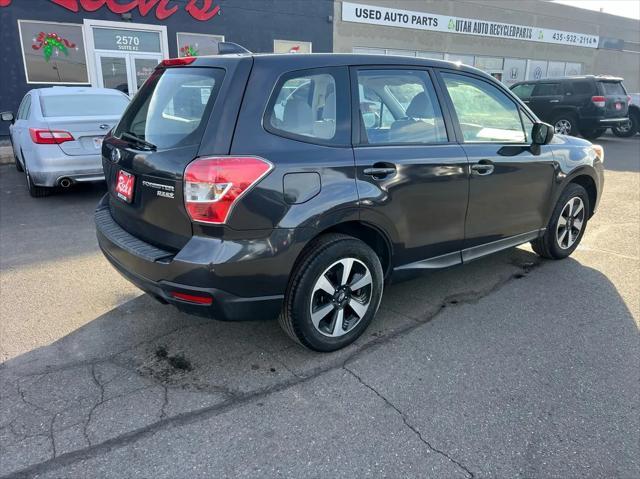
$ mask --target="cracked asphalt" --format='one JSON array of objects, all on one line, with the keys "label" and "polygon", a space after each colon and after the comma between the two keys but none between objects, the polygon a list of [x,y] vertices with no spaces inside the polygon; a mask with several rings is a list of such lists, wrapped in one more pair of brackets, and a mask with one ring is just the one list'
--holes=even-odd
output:
[{"label": "cracked asphalt", "polygon": [[40,200],[28,197],[22,176],[9,164],[0,169],[0,477],[85,478],[241,477],[638,478],[640,473],[640,138],[622,139],[606,136],[599,142],[605,146],[607,178],[599,213],[589,224],[583,243],[572,258],[560,262],[542,261],[526,246],[388,287],[377,319],[356,344],[333,354],[314,354],[290,342],[273,322],[223,323],[187,316],[148,298],[120,277],[98,253],[91,212],[105,188],[91,185]]}]

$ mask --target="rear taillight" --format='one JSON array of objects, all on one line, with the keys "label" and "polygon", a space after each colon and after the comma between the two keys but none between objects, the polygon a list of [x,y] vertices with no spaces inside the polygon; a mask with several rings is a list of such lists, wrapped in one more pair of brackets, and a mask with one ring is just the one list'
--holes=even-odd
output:
[{"label": "rear taillight", "polygon": [[178,58],[171,58],[163,60],[158,66],[157,68],[177,66],[185,65],[189,65],[195,61],[196,57],[182,57]]},{"label": "rear taillight", "polygon": [[627,97],[627,102],[630,106],[632,103],[632,98],[629,94]]},{"label": "rear taillight", "polygon": [[605,107],[606,101],[605,97],[603,96],[592,96],[591,100],[593,104],[597,107]]},{"label": "rear taillight", "polygon": [[32,128],[29,128],[29,131],[32,141],[37,144],[60,144],[69,141],[74,141],[74,137],[67,131],[55,130]]},{"label": "rear taillight", "polygon": [[263,159],[255,157],[209,157],[194,160],[186,167],[184,177],[184,198],[186,210],[193,221],[214,224],[221,224],[225,223],[232,208],[236,201],[272,170],[272,164]]}]

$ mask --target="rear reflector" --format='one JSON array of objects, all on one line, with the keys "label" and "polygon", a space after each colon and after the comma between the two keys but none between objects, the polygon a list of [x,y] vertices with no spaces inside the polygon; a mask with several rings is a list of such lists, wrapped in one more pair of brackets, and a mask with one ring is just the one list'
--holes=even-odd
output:
[{"label": "rear reflector", "polygon": [[161,68],[164,67],[168,67],[185,65],[189,65],[195,61],[196,57],[182,57],[180,58],[172,58],[164,60],[157,66]]},{"label": "rear reflector", "polygon": [[213,298],[209,296],[202,296],[194,295],[183,293],[175,292],[171,292],[171,296],[176,299],[197,304],[204,305],[211,305],[213,301]]},{"label": "rear reflector", "polygon": [[37,144],[60,144],[69,141],[74,141],[74,137],[70,133],[66,131],[45,129],[29,128],[29,131],[32,141]]},{"label": "rear reflector", "polygon": [[600,107],[605,107],[606,101],[605,97],[603,96],[593,96],[591,99],[595,106]]},{"label": "rear reflector", "polygon": [[193,221],[212,224],[224,224],[227,220],[230,213],[235,203],[257,183],[272,170],[272,164],[262,158],[254,157],[207,157],[194,160],[186,168],[184,176],[184,197],[186,210]]}]

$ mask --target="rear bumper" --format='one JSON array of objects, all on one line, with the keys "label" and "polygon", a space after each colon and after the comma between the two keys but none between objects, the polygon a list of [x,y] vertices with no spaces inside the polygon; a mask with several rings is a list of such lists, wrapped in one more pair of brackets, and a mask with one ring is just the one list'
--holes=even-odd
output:
[{"label": "rear bumper", "polygon": [[[135,285],[163,303],[168,303],[187,313],[223,320],[255,320],[276,318],[281,309],[288,273],[283,280],[281,271],[290,271],[276,252],[267,250],[271,238],[264,240],[265,248],[260,266],[242,261],[246,254],[230,257],[226,254],[232,251],[237,252],[244,248],[242,242],[225,241],[221,242],[206,238],[195,237],[176,253],[158,248],[131,235],[119,226],[111,216],[108,204],[108,195],[104,196],[95,213],[98,243],[103,253],[116,270]],[[174,297],[175,293],[211,298],[211,304],[199,304]],[[229,290],[228,285],[244,284],[243,291],[248,291],[246,296]],[[260,241],[251,240],[251,248],[253,253],[260,249]],[[269,269],[273,273],[269,279],[264,277]],[[232,261],[218,262],[226,256]]]},{"label": "rear bumper", "polygon": [[604,128],[613,127],[619,125],[628,121],[628,117],[619,117],[617,118],[584,118],[580,123],[580,128]]},{"label": "rear bumper", "polygon": [[32,156],[26,158],[28,170],[34,184],[41,186],[51,187],[59,185],[60,180],[67,178],[74,182],[88,182],[101,181],[105,180],[101,157],[99,152],[94,155],[87,155],[73,156],[67,155],[60,149],[58,145],[38,145]]}]

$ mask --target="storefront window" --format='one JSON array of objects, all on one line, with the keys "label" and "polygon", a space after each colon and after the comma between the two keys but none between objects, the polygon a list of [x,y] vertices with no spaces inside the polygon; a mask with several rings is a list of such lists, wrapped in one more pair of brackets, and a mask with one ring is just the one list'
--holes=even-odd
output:
[{"label": "storefront window", "polygon": [[304,41],[275,40],[274,41],[274,53],[312,53],[312,43]]},{"label": "storefront window", "polygon": [[43,83],[84,84],[89,84],[82,30],[82,25],[18,20],[18,23],[26,77],[28,83]]},{"label": "storefront window", "polygon": [[218,52],[218,43],[224,42],[224,36],[218,35],[184,33],[183,33],[177,33],[178,51],[180,57],[193,56],[216,55]]}]

